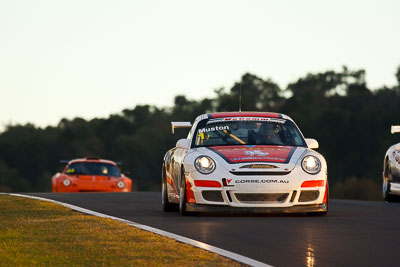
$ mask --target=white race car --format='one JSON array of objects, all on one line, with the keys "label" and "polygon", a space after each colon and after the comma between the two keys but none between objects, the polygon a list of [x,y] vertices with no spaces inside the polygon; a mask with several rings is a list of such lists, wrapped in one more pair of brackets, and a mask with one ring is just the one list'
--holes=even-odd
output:
[{"label": "white race car", "polygon": [[[387,151],[384,158],[383,173],[383,196],[385,200],[389,202],[398,200],[395,195],[400,195],[400,142],[391,146]],[[391,127],[391,132],[392,134],[400,132],[400,126],[395,126],[395,125]]]},{"label": "white race car", "polygon": [[327,165],[323,156],[312,149],[318,148],[318,142],[314,139],[305,139],[300,131],[291,118],[282,114],[262,112],[224,112],[222,113],[204,114],[196,118],[192,126],[190,122],[172,122],[172,132],[176,128],[191,128],[187,137],[178,141],[175,148],[170,149],[165,155],[162,168],[162,206],[164,211],[179,210],[183,216],[192,212],[259,212],[286,213],[293,212],[325,215],[328,211],[328,205],[329,193],[327,175]]}]

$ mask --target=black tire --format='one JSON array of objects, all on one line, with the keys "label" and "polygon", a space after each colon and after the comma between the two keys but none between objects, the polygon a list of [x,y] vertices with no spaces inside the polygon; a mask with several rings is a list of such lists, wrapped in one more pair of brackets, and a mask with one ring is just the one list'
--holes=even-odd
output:
[{"label": "black tire", "polygon": [[200,212],[192,211],[188,211],[187,208],[187,197],[186,184],[186,180],[183,169],[182,171],[180,185],[180,190],[179,207],[179,211],[181,215],[186,216],[192,216],[200,214],[198,213]]},{"label": "black tire", "polygon": [[182,172],[180,182],[179,202],[179,211],[181,215],[189,215],[189,214],[186,208],[187,199],[186,186],[186,180],[183,170]]},{"label": "black tire", "polygon": [[177,204],[173,203],[170,203],[168,198],[167,191],[167,185],[165,171],[163,168],[162,175],[162,193],[161,191],[162,199],[162,208],[164,212],[169,212],[178,210],[177,209]]},{"label": "black tire", "polygon": [[391,171],[388,160],[385,165],[385,168],[383,174],[383,197],[385,201],[390,202],[395,202],[395,197],[389,193],[390,191],[390,186],[391,186],[390,182],[392,178],[392,174]]},{"label": "black tire", "polygon": [[[389,202],[393,202],[394,200],[393,201],[393,196],[389,193],[390,189],[390,183],[386,178],[383,183],[384,183],[383,188],[383,197],[385,201]],[[387,183],[386,185],[384,184]]]}]

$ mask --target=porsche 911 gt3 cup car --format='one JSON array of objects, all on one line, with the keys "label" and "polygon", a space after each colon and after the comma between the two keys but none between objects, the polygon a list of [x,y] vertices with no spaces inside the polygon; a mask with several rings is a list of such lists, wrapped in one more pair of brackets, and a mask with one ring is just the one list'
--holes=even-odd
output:
[{"label": "porsche 911 gt3 cup car", "polygon": [[[387,151],[384,158],[383,171],[383,196],[386,201],[390,202],[396,200],[395,195],[400,195],[400,142],[391,146]],[[400,126],[391,126],[391,132],[392,134],[400,132]]]},{"label": "porsche 911 gt3 cup car", "polygon": [[326,214],[328,210],[328,201],[329,195],[327,175],[327,165],[323,156],[312,149],[318,148],[318,142],[313,139],[305,139],[291,118],[283,114],[260,112],[226,112],[222,113],[203,114],[195,119],[193,127],[190,122],[172,122],[172,132],[176,128],[191,128],[187,137],[178,141],[175,148],[170,149],[165,155],[162,168],[162,205],[164,212],[179,208],[181,214],[187,214],[191,212],[224,211],[235,212],[304,212],[318,214]]},{"label": "porsche 911 gt3 cup car", "polygon": [[62,164],[66,164],[63,171],[55,174],[52,178],[52,191],[55,192],[131,192],[132,182],[130,178],[121,173],[117,163],[99,158],[88,157],[81,159],[76,159],[69,161],[61,161]]}]

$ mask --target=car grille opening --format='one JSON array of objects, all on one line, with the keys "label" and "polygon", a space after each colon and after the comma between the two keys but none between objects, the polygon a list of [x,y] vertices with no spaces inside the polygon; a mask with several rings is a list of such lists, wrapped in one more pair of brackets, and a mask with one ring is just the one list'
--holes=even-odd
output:
[{"label": "car grille opening", "polygon": [[290,202],[294,202],[295,197],[296,197],[297,192],[298,191],[294,190],[290,200]]},{"label": "car grille opening", "polygon": [[305,191],[301,191],[300,196],[298,201],[300,202],[304,202],[315,201],[319,196],[319,191],[317,190],[309,190]]},{"label": "car grille opening", "polygon": [[235,196],[239,202],[243,203],[252,204],[273,203],[281,203],[285,202],[289,195],[289,193],[235,193]]},{"label": "car grille opening", "polygon": [[205,200],[215,202],[224,202],[221,192],[222,191],[217,191],[213,190],[215,191],[202,191],[202,195]]},{"label": "car grille opening", "polygon": [[292,171],[230,171],[230,173],[235,175],[238,176],[272,176],[270,175],[277,176],[281,176],[289,174]]}]

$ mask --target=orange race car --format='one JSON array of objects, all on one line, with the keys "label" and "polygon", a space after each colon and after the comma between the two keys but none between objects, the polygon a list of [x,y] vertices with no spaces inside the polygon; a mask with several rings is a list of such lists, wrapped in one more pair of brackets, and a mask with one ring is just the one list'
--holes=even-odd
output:
[{"label": "orange race car", "polygon": [[111,161],[98,158],[92,158],[89,157],[81,159],[76,159],[69,161],[61,161],[61,163],[67,163],[63,171],[56,174],[52,177],[52,191],[55,192],[130,192],[132,183],[130,178],[121,173],[117,163]]}]

